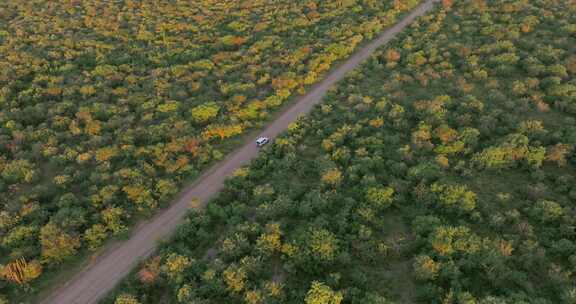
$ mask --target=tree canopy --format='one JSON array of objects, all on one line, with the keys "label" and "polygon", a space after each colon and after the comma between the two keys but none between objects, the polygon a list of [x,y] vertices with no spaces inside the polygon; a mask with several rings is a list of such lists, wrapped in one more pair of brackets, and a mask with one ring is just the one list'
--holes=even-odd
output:
[{"label": "tree canopy", "polygon": [[[174,254],[186,256],[193,261],[178,280],[164,274],[150,287],[133,278],[128,278],[120,289],[150,304],[169,297],[176,303],[572,303],[576,298],[576,207],[576,156],[573,149],[576,144],[576,96],[570,87],[574,85],[576,37],[572,25],[576,20],[576,7],[572,1],[473,1],[443,1],[434,12],[415,21],[409,29],[334,88],[310,116],[294,123],[284,135],[262,151],[259,157],[228,180],[225,189],[203,211],[193,210],[173,240],[162,246],[156,257],[166,264]],[[358,3],[373,4],[377,1],[339,1],[353,11]],[[289,87],[289,82],[277,82],[279,87]]]}]

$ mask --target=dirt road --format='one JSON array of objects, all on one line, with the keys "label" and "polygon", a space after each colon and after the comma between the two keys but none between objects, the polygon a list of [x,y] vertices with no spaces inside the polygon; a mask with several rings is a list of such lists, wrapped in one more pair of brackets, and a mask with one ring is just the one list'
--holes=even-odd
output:
[{"label": "dirt road", "polygon": [[[128,274],[135,264],[154,253],[158,240],[167,238],[184,218],[193,198],[200,199],[202,208],[223,186],[224,180],[238,168],[246,164],[258,154],[258,150],[253,140],[249,140],[246,144],[201,176],[196,183],[187,188],[169,208],[158,214],[145,224],[136,229],[130,239],[110,248],[91,265],[73,277],[69,282],[55,290],[52,295],[40,302],[46,304],[75,304],[96,303],[115,287],[124,276]],[[275,137],[286,129],[288,125],[300,116],[309,112],[315,104],[319,103],[326,92],[349,72],[354,69],[365,60],[379,47],[387,43],[415,19],[432,8],[434,0],[427,0],[394,26],[385,31],[376,39],[362,48],[328,75],[324,80],[313,87],[309,93],[296,100],[294,104],[262,131],[259,136]]]}]

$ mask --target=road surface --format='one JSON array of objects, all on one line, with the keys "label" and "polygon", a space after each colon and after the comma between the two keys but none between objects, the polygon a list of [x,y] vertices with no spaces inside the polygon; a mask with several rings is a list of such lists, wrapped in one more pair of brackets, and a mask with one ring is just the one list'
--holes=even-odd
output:
[{"label": "road surface", "polygon": [[433,7],[434,0],[427,0],[398,23],[384,32],[376,39],[360,49],[353,55],[326,76],[324,80],[312,87],[309,93],[294,101],[293,105],[272,122],[257,136],[199,177],[197,182],[185,189],[169,208],[159,213],[149,221],[136,229],[130,239],[108,249],[92,264],[74,276],[70,281],[56,289],[52,294],[40,303],[47,304],[87,304],[96,303],[110,292],[131,270],[138,262],[150,256],[154,251],[159,240],[166,239],[184,219],[192,199],[198,199],[201,203],[199,208],[203,208],[211,197],[221,189],[226,178],[239,168],[257,156],[258,150],[254,141],[258,137],[263,136],[274,138],[285,130],[290,123],[294,121],[300,116],[307,113],[318,103],[332,86],[345,77],[345,75],[371,56],[377,48],[389,42],[394,36],[400,32],[416,18],[424,14]]}]

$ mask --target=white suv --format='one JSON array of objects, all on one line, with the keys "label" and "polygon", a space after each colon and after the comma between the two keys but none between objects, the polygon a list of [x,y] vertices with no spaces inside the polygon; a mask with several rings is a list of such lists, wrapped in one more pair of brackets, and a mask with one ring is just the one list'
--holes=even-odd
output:
[{"label": "white suv", "polygon": [[260,147],[264,146],[265,145],[270,142],[269,138],[265,137],[259,137],[256,141],[257,146]]}]

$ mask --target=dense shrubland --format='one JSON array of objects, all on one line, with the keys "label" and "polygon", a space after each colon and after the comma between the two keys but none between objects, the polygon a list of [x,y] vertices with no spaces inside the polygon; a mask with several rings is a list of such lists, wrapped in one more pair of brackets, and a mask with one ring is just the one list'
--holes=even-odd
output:
[{"label": "dense shrubland", "polygon": [[415,6],[419,1],[330,0],[292,1],[249,0],[161,1],[18,1],[0,1],[0,194],[0,260],[1,268],[0,293],[20,294],[34,290],[34,283],[44,272],[54,270],[74,256],[101,246],[107,238],[125,233],[134,218],[149,215],[169,201],[185,180],[194,177],[209,164],[223,156],[232,138],[262,124],[273,110],[317,81],[338,61],[345,58],[362,43],[396,21],[399,15]]},{"label": "dense shrubland", "polygon": [[576,4],[572,1],[539,0],[493,1],[475,0],[457,2],[443,1],[443,7],[416,22],[400,39],[381,51],[334,89],[309,117],[297,122],[247,168],[240,169],[227,183],[225,190],[203,211],[192,211],[171,242],[165,244],[157,255],[139,267],[110,303],[157,303],[162,300],[177,303],[305,303],[309,304],[370,303],[511,303],[570,304],[576,301],[576,48]]}]

